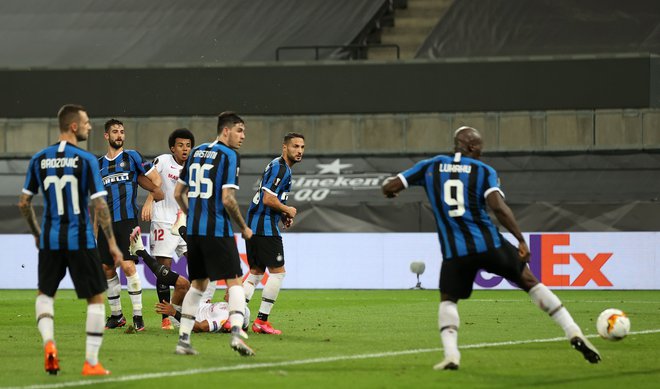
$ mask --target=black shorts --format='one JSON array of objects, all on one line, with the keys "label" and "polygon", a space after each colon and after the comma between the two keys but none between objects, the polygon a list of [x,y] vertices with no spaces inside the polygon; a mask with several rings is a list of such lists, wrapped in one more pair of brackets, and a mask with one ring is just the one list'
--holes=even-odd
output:
[{"label": "black shorts", "polygon": [[483,253],[453,258],[442,262],[440,277],[440,292],[448,294],[453,297],[464,299],[469,298],[472,292],[474,280],[478,271],[482,269],[501,276],[514,283],[519,283],[521,276],[526,264],[519,259],[517,248],[507,241],[504,241],[501,247]]},{"label": "black shorts", "polygon": [[[130,239],[129,238],[132,231],[138,224],[137,219],[130,219],[111,223],[117,245],[123,255],[124,260],[132,260],[137,264],[139,260],[137,256],[130,255],[129,250]],[[97,242],[98,250],[103,264],[108,266],[114,268],[114,261],[109,251],[107,240],[100,226],[99,226]]]},{"label": "black shorts", "polygon": [[246,241],[246,247],[248,262],[251,269],[255,267],[264,270],[267,268],[274,268],[284,266],[284,251],[281,236],[267,236],[253,235],[252,238]]},{"label": "black shorts", "polygon": [[237,247],[235,237],[216,237],[194,236],[189,235],[187,240],[188,246],[188,254],[187,258],[189,280],[195,280],[208,278],[213,281],[220,280],[233,279],[242,276],[241,262]]},{"label": "black shorts", "polygon": [[54,297],[61,281],[64,277],[68,267],[78,298],[87,298],[92,297],[103,292],[107,289],[107,282],[101,264],[97,249],[69,250],[43,250],[39,250],[38,277],[38,287],[41,292],[50,297]]}]

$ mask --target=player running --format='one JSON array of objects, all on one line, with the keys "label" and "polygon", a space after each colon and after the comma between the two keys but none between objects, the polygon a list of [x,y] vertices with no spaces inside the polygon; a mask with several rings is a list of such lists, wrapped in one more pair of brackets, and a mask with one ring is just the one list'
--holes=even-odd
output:
[{"label": "player running", "polygon": [[[440,155],[419,162],[409,169],[384,181],[382,191],[388,197],[394,197],[411,185],[424,186],[435,216],[443,259],[440,276],[439,328],[444,352],[444,360],[434,366],[435,370],[455,370],[459,368],[460,354],[457,344],[457,333],[460,322],[457,307],[458,300],[470,298],[476,273],[481,269],[501,276],[514,283],[527,292],[536,305],[548,314],[564,331],[572,346],[583,354],[584,358],[591,363],[598,363],[601,359],[597,350],[586,338],[558,297],[536,278],[528,267],[530,252],[511,209],[505,203],[496,172],[493,168],[480,161],[483,143],[479,131],[470,127],[460,127],[454,134],[455,155],[451,156]],[[500,234],[488,215],[486,204],[493,211],[498,220],[518,241],[517,249]]]}]

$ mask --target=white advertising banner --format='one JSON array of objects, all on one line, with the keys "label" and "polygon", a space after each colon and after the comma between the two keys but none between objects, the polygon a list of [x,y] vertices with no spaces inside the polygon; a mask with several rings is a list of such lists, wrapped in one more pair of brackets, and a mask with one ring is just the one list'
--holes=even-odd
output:
[{"label": "white advertising banner", "polygon": [[[405,289],[415,286],[418,277],[410,270],[411,261],[425,262],[425,269],[418,279],[424,288],[438,288],[439,270],[442,259],[436,233],[288,233],[283,236],[287,274],[283,287],[294,289]],[[530,269],[541,281],[553,289],[660,289],[660,232],[608,232],[604,233],[525,233],[531,252]],[[0,289],[35,289],[37,285],[37,252],[31,235],[1,235],[0,244],[5,252],[4,268],[5,272],[0,280]],[[514,287],[500,277],[481,271],[475,279],[475,289],[513,289]],[[144,288],[155,288],[155,276],[140,262],[138,269]],[[186,260],[184,256],[174,262],[173,270],[187,277]],[[244,242],[237,236],[244,272],[248,271]],[[60,287],[66,289],[74,288],[67,274]]]}]

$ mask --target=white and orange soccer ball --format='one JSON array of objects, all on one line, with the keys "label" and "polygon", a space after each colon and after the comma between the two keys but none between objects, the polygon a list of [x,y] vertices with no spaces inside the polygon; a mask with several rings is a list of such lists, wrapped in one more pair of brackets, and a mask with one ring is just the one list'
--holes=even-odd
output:
[{"label": "white and orange soccer ball", "polygon": [[614,341],[623,339],[630,331],[630,320],[624,312],[618,309],[610,308],[603,311],[598,317],[596,325],[598,334],[603,338],[609,340],[614,340]]}]

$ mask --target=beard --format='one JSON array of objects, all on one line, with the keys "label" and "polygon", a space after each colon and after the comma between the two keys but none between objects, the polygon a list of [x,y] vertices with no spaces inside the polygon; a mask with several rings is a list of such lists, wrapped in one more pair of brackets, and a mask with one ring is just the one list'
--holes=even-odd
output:
[{"label": "beard", "polygon": [[77,141],[79,142],[86,141],[88,139],[88,135],[87,134],[83,134],[77,133],[75,135]]},{"label": "beard", "polygon": [[115,141],[109,140],[109,145],[116,150],[117,150],[123,147],[123,141]]}]

